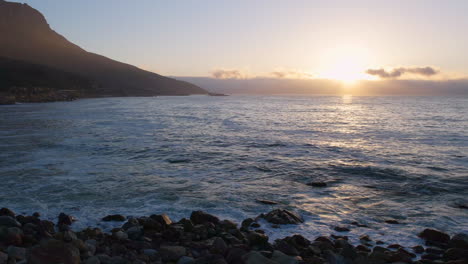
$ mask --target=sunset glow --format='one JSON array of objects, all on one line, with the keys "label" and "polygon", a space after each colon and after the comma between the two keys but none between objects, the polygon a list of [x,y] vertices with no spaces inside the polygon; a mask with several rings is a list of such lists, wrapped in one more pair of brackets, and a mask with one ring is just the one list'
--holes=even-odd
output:
[{"label": "sunset glow", "polygon": [[320,78],[335,80],[341,81],[346,84],[351,84],[359,80],[366,80],[375,79],[364,72],[370,63],[370,57],[369,51],[362,48],[351,46],[345,46],[335,47],[324,51],[321,60],[323,64],[319,73],[318,74]]}]

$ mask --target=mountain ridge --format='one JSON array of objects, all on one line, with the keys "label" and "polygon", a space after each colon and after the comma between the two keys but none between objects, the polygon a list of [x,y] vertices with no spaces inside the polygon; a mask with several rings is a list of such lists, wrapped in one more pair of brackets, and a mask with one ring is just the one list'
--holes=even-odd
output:
[{"label": "mountain ridge", "polygon": [[0,0],[0,36],[8,36],[0,38],[0,56],[55,68],[62,71],[80,75],[100,85],[92,96],[140,96],[173,95],[208,94],[206,90],[188,82],[177,80],[151,72],[140,69],[132,65],[116,61],[101,55],[89,52],[69,41],[63,36],[53,30],[42,13],[26,4],[8,2]]}]

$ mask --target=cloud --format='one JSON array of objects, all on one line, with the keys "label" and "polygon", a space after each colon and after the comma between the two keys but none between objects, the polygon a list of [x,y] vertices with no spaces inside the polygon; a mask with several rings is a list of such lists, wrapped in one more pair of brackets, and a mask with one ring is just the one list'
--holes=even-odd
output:
[{"label": "cloud", "polygon": [[369,69],[365,72],[370,75],[377,76],[383,79],[395,79],[400,77],[403,75],[408,74],[417,75],[421,76],[428,77],[435,75],[439,73],[439,71],[431,67],[427,66],[428,67],[403,67],[395,68],[390,71],[385,70],[381,68],[382,69]]},{"label": "cloud", "polygon": [[217,69],[212,72],[212,77],[218,79],[242,79],[246,77],[246,76],[242,71],[238,70],[231,70],[221,69]]},{"label": "cloud", "polygon": [[270,73],[271,76],[275,78],[284,79],[282,78],[295,79],[305,79],[314,77],[311,74],[304,72],[292,70],[285,70],[287,71],[277,70],[279,71],[274,71]]}]

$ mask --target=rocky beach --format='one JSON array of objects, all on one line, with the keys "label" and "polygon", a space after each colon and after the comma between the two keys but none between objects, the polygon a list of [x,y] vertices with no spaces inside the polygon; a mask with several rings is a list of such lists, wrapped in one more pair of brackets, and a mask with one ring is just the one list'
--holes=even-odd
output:
[{"label": "rocky beach", "polygon": [[383,241],[375,241],[367,235],[360,236],[360,243],[354,245],[349,242],[346,234],[351,227],[335,227],[342,235],[321,236],[313,238],[295,234],[284,238],[271,241],[259,223],[261,217],[272,228],[280,229],[285,225],[301,225],[304,221],[300,215],[284,209],[276,209],[255,218],[247,218],[239,224],[201,211],[193,211],[189,217],[174,221],[165,214],[155,214],[143,217],[126,217],[118,214],[104,216],[101,221],[121,223],[121,227],[115,228],[107,232],[95,227],[90,227],[80,230],[73,229],[73,223],[80,220],[64,213],[60,213],[56,221],[42,220],[39,212],[32,215],[18,215],[9,209],[3,207],[0,211],[0,264],[26,263],[31,264],[51,264],[56,263],[73,264],[77,263],[96,264],[124,264],[163,263],[186,264],[195,263],[212,264],[291,264],[295,263],[314,264],[361,264],[382,263],[459,264],[468,263],[468,234],[448,234],[432,229],[423,229],[418,235],[424,243],[420,245],[411,245],[387,244]]}]

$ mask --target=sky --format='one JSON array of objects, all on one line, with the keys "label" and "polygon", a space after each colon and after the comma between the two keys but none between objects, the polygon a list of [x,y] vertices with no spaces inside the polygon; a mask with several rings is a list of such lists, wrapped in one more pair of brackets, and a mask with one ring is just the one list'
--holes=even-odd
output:
[{"label": "sky", "polygon": [[[415,78],[429,79],[433,78],[446,79],[468,76],[468,14],[468,0],[399,0],[387,1],[365,0],[360,1],[312,0],[279,1],[275,0],[243,0],[231,1],[209,0],[141,0],[137,1],[121,0],[63,0],[21,0],[42,12],[53,29],[84,49],[158,73],[171,76],[211,76],[215,78],[248,78],[257,76],[304,78],[323,78],[350,81],[362,79]],[[435,74],[425,74],[433,70]]]}]

